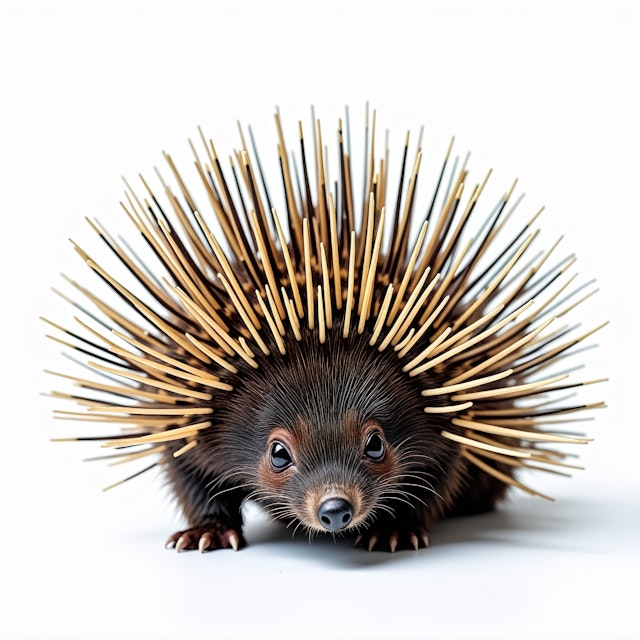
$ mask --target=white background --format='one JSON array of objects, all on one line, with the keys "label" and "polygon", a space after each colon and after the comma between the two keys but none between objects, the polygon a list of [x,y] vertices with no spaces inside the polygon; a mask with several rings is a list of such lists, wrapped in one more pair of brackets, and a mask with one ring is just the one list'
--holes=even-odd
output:
[{"label": "white background", "polygon": [[[638,60],[638,10],[635,2],[259,2],[23,2],[0,1],[1,80],[0,209],[2,251],[0,485],[0,636],[4,638],[605,638],[640,638],[639,471],[637,296],[638,292]],[[39,395],[57,384],[42,369],[66,369],[58,346],[46,340],[41,314],[68,325],[73,311],[49,290],[62,284],[61,271],[88,283],[89,275],[67,241],[69,235],[87,247],[99,244],[82,217],[94,216],[118,231],[128,229],[118,205],[123,189],[120,176],[152,175],[163,149],[173,152],[194,183],[187,141],[201,124],[215,140],[222,158],[238,145],[235,118],[252,125],[265,156],[276,152],[272,109],[279,104],[292,147],[298,118],[308,123],[312,103],[329,133],[349,103],[353,130],[361,123],[366,99],[379,110],[379,123],[401,141],[406,129],[425,125],[425,165],[434,171],[452,133],[462,154],[469,148],[478,177],[492,166],[498,194],[517,176],[526,195],[524,213],[548,206],[540,224],[579,256],[578,270],[585,281],[596,276],[601,292],[579,312],[586,330],[606,319],[612,323],[598,335],[599,350],[586,351],[587,378],[609,376],[610,382],[592,389],[592,399],[609,403],[587,426],[595,441],[580,451],[586,470],[571,478],[529,478],[556,497],[556,504],[517,495],[496,514],[443,524],[434,530],[432,548],[420,553],[370,554],[327,541],[311,544],[256,519],[246,529],[251,546],[240,553],[178,554],[163,550],[164,538],[181,524],[157,478],[145,478],[104,494],[100,489],[123,473],[80,458],[99,453],[94,446],[51,444],[48,438],[74,433],[75,425],[52,420],[52,399]]]}]

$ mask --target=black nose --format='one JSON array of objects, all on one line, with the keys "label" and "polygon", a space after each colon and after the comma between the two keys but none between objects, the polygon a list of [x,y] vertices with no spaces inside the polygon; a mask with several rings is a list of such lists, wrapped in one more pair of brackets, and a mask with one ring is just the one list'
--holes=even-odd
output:
[{"label": "black nose", "polygon": [[347,527],[351,521],[353,514],[353,507],[347,500],[340,498],[330,498],[322,503],[318,509],[318,517],[325,529],[332,532],[339,531]]}]

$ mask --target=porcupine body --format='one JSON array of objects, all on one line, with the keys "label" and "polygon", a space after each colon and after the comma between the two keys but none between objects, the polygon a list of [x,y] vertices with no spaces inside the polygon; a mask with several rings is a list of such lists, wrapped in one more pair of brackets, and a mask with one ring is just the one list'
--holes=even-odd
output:
[{"label": "porcupine body", "polygon": [[[364,197],[360,204],[354,194],[351,153],[339,122],[337,180],[330,184],[320,122],[315,123],[313,172],[300,125],[299,159],[289,158],[280,121],[276,116],[284,201],[274,209],[255,147],[253,160],[243,140],[229,175],[225,175],[212,142],[202,136],[204,160],[196,152],[196,168],[214,214],[210,219],[200,210],[169,155],[165,157],[181,192],[177,195],[163,182],[169,213],[143,180],[146,196],[139,197],[129,186],[123,207],[147,245],[149,258],[143,259],[123,241],[117,241],[98,223],[91,223],[136,284],[130,290],[76,245],[77,251],[113,293],[131,307],[128,315],[76,281],[71,284],[90,300],[94,310],[81,307],[80,331],[58,328],[75,338],[72,346],[88,355],[96,377],[71,378],[90,395],[55,393],[78,402],[84,411],[59,411],[61,416],[127,425],[127,431],[112,437],[86,436],[116,448],[117,462],[152,457],[163,467],[190,526],[168,540],[179,550],[243,546],[241,506],[247,498],[259,502],[274,516],[310,532],[354,533],[362,547],[391,550],[427,546],[430,525],[442,517],[490,511],[511,484],[536,494],[516,478],[519,468],[537,468],[553,472],[568,466],[554,443],[583,443],[587,440],[550,431],[547,423],[562,422],[566,415],[600,405],[559,405],[554,400],[563,390],[584,384],[545,371],[592,332],[576,335],[555,321],[580,301],[567,273],[572,259],[555,260],[552,250],[533,255],[535,215],[508,236],[506,221],[511,214],[513,185],[492,210],[479,212],[478,199],[487,181],[469,188],[467,169],[446,155],[432,197],[424,204],[415,203],[422,149],[409,161],[409,135],[405,143],[397,194],[387,202],[388,160],[375,161],[375,117],[366,130]],[[469,220],[482,215],[473,238],[467,236]]]}]

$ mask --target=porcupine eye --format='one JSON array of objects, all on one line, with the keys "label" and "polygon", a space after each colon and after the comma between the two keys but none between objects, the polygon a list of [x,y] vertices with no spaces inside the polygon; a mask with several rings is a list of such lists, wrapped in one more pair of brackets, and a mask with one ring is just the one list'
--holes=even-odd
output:
[{"label": "porcupine eye", "polygon": [[385,449],[383,440],[381,436],[378,432],[374,432],[369,435],[366,441],[364,449],[364,455],[368,458],[374,461],[378,461],[383,458]]},{"label": "porcupine eye", "polygon": [[292,458],[286,447],[280,441],[274,441],[271,446],[270,455],[270,462],[275,471],[281,471],[292,465]]}]

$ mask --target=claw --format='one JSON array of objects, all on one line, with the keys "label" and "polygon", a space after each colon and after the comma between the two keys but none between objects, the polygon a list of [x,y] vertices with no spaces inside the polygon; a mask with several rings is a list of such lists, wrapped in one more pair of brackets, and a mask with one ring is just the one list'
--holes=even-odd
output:
[{"label": "claw", "polygon": [[205,553],[211,545],[212,541],[212,537],[210,533],[203,533],[200,538],[198,546],[200,553]]},{"label": "claw", "polygon": [[165,546],[165,548],[168,549],[173,549],[175,546],[176,542],[174,536],[172,536],[166,541]]},{"label": "claw", "polygon": [[235,551],[237,551],[239,547],[239,540],[238,536],[234,533],[233,533],[229,536],[228,540],[230,545],[233,549]]},{"label": "claw", "polygon": [[187,548],[188,544],[188,538],[184,535],[182,535],[177,541],[175,545],[175,548],[177,552],[181,552],[185,550]]},{"label": "claw", "polygon": [[425,529],[421,525],[401,527],[397,525],[402,523],[400,523],[392,523],[384,527],[376,528],[375,533],[370,530],[362,534],[358,535],[355,541],[355,546],[367,547],[368,551],[379,550],[395,553],[397,550],[412,549],[417,551],[422,547],[428,547],[429,543],[429,538]]}]

